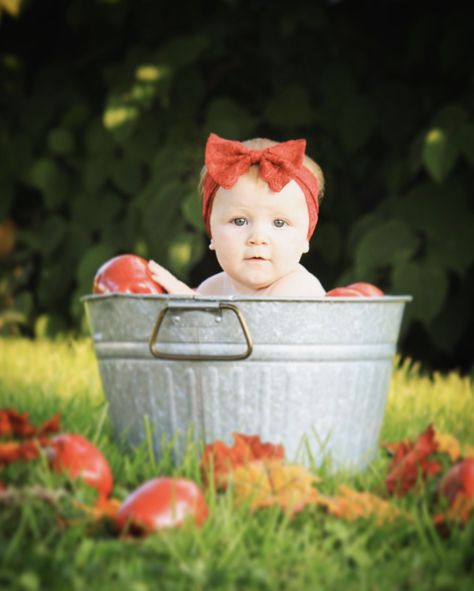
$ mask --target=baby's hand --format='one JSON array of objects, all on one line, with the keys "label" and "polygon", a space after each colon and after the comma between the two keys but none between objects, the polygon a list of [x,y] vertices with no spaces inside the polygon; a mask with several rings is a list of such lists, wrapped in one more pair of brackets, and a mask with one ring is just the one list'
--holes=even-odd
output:
[{"label": "baby's hand", "polygon": [[148,264],[148,267],[151,272],[153,280],[160,284],[168,293],[173,294],[187,295],[196,293],[188,286],[179,280],[166,269],[151,259]]}]

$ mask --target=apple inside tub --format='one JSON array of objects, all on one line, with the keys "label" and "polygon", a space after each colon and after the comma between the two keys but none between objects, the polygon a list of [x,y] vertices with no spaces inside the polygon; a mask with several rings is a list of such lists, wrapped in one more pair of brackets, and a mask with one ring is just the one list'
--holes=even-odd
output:
[{"label": "apple inside tub", "polygon": [[327,292],[325,295],[329,297],[380,297],[384,295],[384,292],[376,286],[367,282],[356,282],[348,285],[347,286],[337,287]]},{"label": "apple inside tub", "polygon": [[117,292],[122,293],[132,293],[155,294],[166,293],[165,289],[153,279],[151,273],[148,268],[148,261],[140,256],[129,254],[125,254],[114,257],[103,264],[98,270],[94,278],[92,290],[94,294],[104,294]]}]

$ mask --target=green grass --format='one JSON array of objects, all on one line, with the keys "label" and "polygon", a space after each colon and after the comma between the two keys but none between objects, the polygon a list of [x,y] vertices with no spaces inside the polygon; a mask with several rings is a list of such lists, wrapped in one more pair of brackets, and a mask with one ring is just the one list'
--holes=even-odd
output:
[{"label": "green grass", "polygon": [[[230,494],[216,494],[211,489],[207,494],[211,516],[201,529],[190,527],[151,536],[140,541],[117,539],[107,527],[93,529],[83,520],[67,528],[58,523],[55,507],[34,499],[0,507],[0,589],[114,590],[179,589],[343,590],[472,590],[474,586],[474,520],[464,528],[453,528],[448,537],[441,536],[433,527],[426,497],[410,496],[395,502],[412,513],[413,521],[400,520],[377,528],[370,519],[349,523],[325,515],[321,509],[309,509],[290,520],[274,509],[251,514],[243,507],[235,508]],[[95,441],[108,457],[116,480],[114,496],[121,498],[146,479],[161,474],[181,474],[199,481],[198,461],[191,446],[182,465],[174,469],[168,456],[156,460],[146,445],[129,452],[113,439],[94,355],[89,341],[32,343],[25,340],[0,340],[0,407],[11,406],[28,412],[36,424],[61,411],[63,430],[79,432]],[[406,362],[395,370],[381,439],[394,440],[415,436],[432,421],[440,431],[449,431],[463,442],[473,442],[474,390],[471,381],[456,374],[421,376],[417,365]],[[381,492],[388,459],[380,457],[361,475],[327,477],[318,488],[330,487],[342,481],[354,486]],[[5,473],[18,484],[66,485],[52,476],[42,462],[12,465]],[[86,493],[84,487],[73,486],[71,494],[78,498]]]}]

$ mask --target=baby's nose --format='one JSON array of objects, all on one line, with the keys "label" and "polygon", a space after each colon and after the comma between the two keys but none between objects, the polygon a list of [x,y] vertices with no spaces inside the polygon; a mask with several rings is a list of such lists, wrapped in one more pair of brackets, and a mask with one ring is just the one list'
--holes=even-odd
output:
[{"label": "baby's nose", "polygon": [[257,226],[253,228],[252,229],[248,238],[248,242],[251,244],[268,244],[268,238],[267,234],[263,230],[263,229]]}]

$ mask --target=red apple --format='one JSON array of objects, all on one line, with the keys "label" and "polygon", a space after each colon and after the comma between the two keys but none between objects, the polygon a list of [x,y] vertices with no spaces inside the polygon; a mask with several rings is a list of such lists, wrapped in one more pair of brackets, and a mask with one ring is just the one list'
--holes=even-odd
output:
[{"label": "red apple", "polygon": [[154,280],[148,267],[148,263],[144,258],[130,254],[115,256],[100,267],[95,276],[93,284],[93,293],[101,294],[117,292],[124,293],[141,293],[156,294],[165,292],[164,288]]},{"label": "red apple", "polygon": [[197,484],[190,479],[175,477],[162,477],[150,480],[142,485],[127,497],[120,507],[116,517],[117,527],[121,530],[129,528],[140,533],[149,533],[155,530],[180,527],[188,517],[199,526],[205,521],[208,515],[208,509],[203,493]]},{"label": "red apple", "polygon": [[72,479],[81,478],[84,482],[98,491],[101,497],[107,497],[110,493],[113,487],[113,475],[107,460],[97,447],[84,437],[78,434],[70,433],[66,433],[55,436],[51,441],[51,443],[47,450],[51,469],[56,472],[67,472]]},{"label": "red apple", "polygon": [[345,287],[337,287],[327,292],[326,292],[325,296],[329,297],[360,297],[362,294],[357,290],[353,288]]},{"label": "red apple", "polygon": [[377,296],[379,297],[384,295],[384,293],[381,289],[374,285],[370,283],[364,282],[356,282],[348,285],[348,288],[357,290],[361,295],[366,296]]}]

